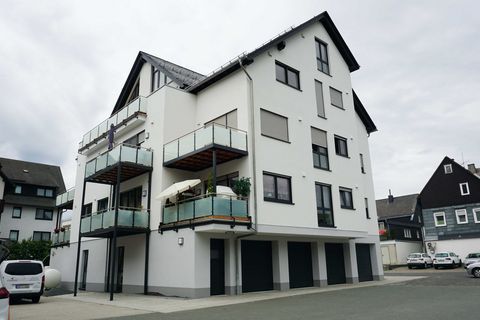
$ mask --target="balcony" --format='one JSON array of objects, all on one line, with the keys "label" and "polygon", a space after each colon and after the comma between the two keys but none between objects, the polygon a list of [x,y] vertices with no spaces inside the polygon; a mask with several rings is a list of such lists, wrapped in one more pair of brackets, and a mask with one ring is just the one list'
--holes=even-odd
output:
[{"label": "balcony", "polygon": [[163,150],[163,162],[165,167],[174,168],[191,171],[197,171],[211,167],[214,159],[212,151],[216,150],[216,164],[220,164],[229,161],[240,158],[248,154],[247,145],[247,133],[241,130],[236,129],[217,124],[209,124],[164,145]]},{"label": "balcony", "polygon": [[228,224],[233,227],[238,224],[251,226],[251,219],[248,214],[248,200],[241,197],[217,194],[208,194],[181,201],[172,205],[164,205],[162,212],[162,222],[159,227],[161,231],[189,227],[193,228],[196,225],[200,225],[212,223]]},{"label": "balcony", "polygon": [[72,188],[61,194],[56,197],[56,207],[60,209],[72,209],[73,207],[73,203],[75,192],[75,190],[76,189]]},{"label": "balcony", "polygon": [[[149,211],[144,209],[134,208],[119,207],[118,211],[117,230],[117,235],[121,236],[144,233],[149,229]],[[115,219],[115,209],[113,208],[104,211],[93,213],[89,216],[83,217],[81,220],[80,231],[82,236],[107,237],[111,237],[114,231]]]},{"label": "balcony", "polygon": [[70,241],[70,230],[71,229],[67,228],[63,230],[65,231],[61,231],[58,233],[53,233],[52,242],[52,247],[58,247],[62,246],[69,245]]},{"label": "balcony", "polygon": [[[118,182],[122,182],[152,170],[153,151],[152,150],[124,144],[117,146],[111,150],[105,152],[87,163],[85,169],[85,181],[98,183],[111,184],[115,184]],[[121,165],[120,173],[118,176],[118,171]]]},{"label": "balcony", "polygon": [[82,140],[79,144],[79,154],[91,147],[98,144],[104,140],[108,137],[108,132],[111,124],[113,124],[117,133],[124,126],[142,123],[145,121],[146,111],[146,106],[147,102],[145,97],[139,97],[106,120],[101,123],[84,135]]}]

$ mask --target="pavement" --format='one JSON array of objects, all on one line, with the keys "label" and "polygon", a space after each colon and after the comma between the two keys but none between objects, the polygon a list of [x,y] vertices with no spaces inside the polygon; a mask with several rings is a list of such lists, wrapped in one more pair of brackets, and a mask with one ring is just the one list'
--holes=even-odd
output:
[{"label": "pavement", "polygon": [[388,318],[388,320],[421,318],[425,320],[433,319],[437,320],[458,318],[465,319],[479,319],[478,310],[480,299],[480,279],[468,278],[462,268],[451,270],[410,270],[406,268],[386,272],[386,281],[366,282],[354,285],[337,285],[324,288],[311,288],[243,294],[239,296],[218,296],[200,299],[189,299],[136,295],[118,294],[114,301],[110,302],[107,295],[102,293],[83,293],[75,298],[71,295],[42,297],[40,304],[25,303],[11,306],[13,319],[132,319],[146,320],[151,319],[206,319],[210,320],[221,319],[324,319],[342,319],[371,320]]}]

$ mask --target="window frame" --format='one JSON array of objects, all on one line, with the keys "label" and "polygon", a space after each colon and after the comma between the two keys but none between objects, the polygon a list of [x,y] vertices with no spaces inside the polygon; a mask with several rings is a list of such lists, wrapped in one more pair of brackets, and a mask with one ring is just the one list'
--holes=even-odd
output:
[{"label": "window frame", "polygon": [[[336,155],[341,156],[347,158],[349,158],[348,151],[348,139],[337,135],[334,135],[334,139],[335,151]],[[343,154],[338,151],[342,151],[337,146],[337,140],[345,143],[345,149],[346,153],[344,154]]]},{"label": "window frame", "polygon": [[[98,200],[97,201],[97,212],[105,212],[109,210],[108,201],[109,201],[109,197],[106,197],[102,198]],[[105,209],[101,209],[99,208],[101,203],[104,204],[102,203],[106,202],[106,207]]]},{"label": "window frame", "polygon": [[[315,46],[317,65],[317,70],[318,70],[323,73],[328,75],[331,76],[329,60],[329,55],[328,44],[325,42],[316,37],[315,38]],[[326,53],[326,57],[322,56],[321,48],[322,44],[325,48]],[[328,72],[325,72],[323,69],[323,64],[327,64]],[[319,62],[322,67],[322,68],[318,68]],[[318,55],[317,52],[317,43],[319,48],[318,51]]]},{"label": "window frame", "polygon": [[[300,76],[300,71],[281,62],[277,60],[275,60],[275,75],[276,81],[277,81],[290,87],[298,90],[301,91]],[[298,86],[298,87],[295,86],[290,83],[289,84],[288,75],[288,71],[289,71],[296,75]],[[285,82],[281,80],[277,77],[277,66],[278,66],[284,69]]]},{"label": "window frame", "polygon": [[[329,95],[330,93],[330,99],[331,105],[342,110],[345,110],[343,98],[343,92],[337,89],[330,86]],[[332,91],[334,91],[340,94],[341,106],[339,106],[333,103],[332,95]]]},{"label": "window frame", "polygon": [[[12,210],[12,219],[21,219],[22,215],[22,207],[13,207]],[[20,216],[16,216],[14,215],[15,209],[19,209],[20,214],[18,215]]]},{"label": "window frame", "polygon": [[[52,188],[46,187],[37,187],[36,190],[36,195],[37,197],[52,198],[54,197],[54,192]],[[48,190],[49,191],[51,192],[51,196],[47,195]]]},{"label": "window frame", "polygon": [[[41,220],[52,221],[53,219],[54,214],[54,210],[50,209],[40,208],[36,208],[35,216],[35,220]],[[49,219],[44,217],[46,216],[45,213],[46,211],[51,212],[51,218]],[[38,217],[40,210],[42,213],[42,217],[40,218]]]},{"label": "window frame", "polygon": [[[467,210],[464,208],[462,209],[456,209],[455,212],[456,220],[457,224],[467,224],[469,223]],[[463,222],[460,221],[459,218],[460,215],[464,215],[465,217],[465,221]]]},{"label": "window frame", "polygon": [[[449,174],[453,173],[453,169],[452,164],[445,164],[444,167],[444,172],[445,174]],[[447,169],[447,168],[449,168],[449,173]]]},{"label": "window frame", "polygon": [[[18,242],[19,234],[19,230],[10,230],[9,233],[9,238],[8,238],[9,240]],[[16,233],[16,239],[13,239],[11,238],[12,232],[15,233]]]},{"label": "window frame", "polygon": [[411,239],[412,237],[411,230],[409,228],[405,228],[403,229],[404,233],[404,238]]},{"label": "window frame", "polygon": [[[339,189],[340,206],[342,209],[355,210],[354,206],[353,197],[353,190],[350,188],[348,188],[340,186]],[[344,206],[342,203],[342,192],[350,193],[351,205],[352,206]]]},{"label": "window frame", "polygon": [[[51,232],[41,231],[33,231],[32,240],[35,241],[51,241]],[[35,240],[35,234],[40,234],[40,240]],[[44,238],[43,236],[45,235],[48,234],[48,240],[44,240],[43,238]]]},{"label": "window frame", "polygon": [[[469,185],[468,182],[464,182],[459,184],[460,190],[460,192],[462,196],[469,195],[470,195]],[[466,188],[466,190],[464,193],[463,186],[467,187]]]},{"label": "window frame", "polygon": [[[262,136],[266,137],[279,141],[290,143],[289,138],[290,138],[289,125],[289,121],[288,123],[289,118],[274,112],[261,108],[260,109],[260,132]],[[287,140],[286,140],[276,137],[269,135],[263,132],[262,127],[262,121],[261,117],[262,111],[268,113],[269,113],[282,118],[286,120],[286,126]]]},{"label": "window frame", "polygon": [[14,194],[22,194],[22,185],[15,185],[14,188]]},{"label": "window frame", "polygon": [[367,219],[371,219],[369,209],[368,198],[364,198],[365,206],[366,213],[366,217]]},{"label": "window frame", "polygon": [[[362,174],[366,174],[364,159],[364,157],[362,153],[359,153],[360,160],[361,172]],[[348,149],[347,152],[348,154]]]},{"label": "window frame", "polygon": [[[439,211],[441,212],[434,212],[433,214],[435,227],[443,227],[447,226],[447,222],[445,212],[443,211]],[[443,218],[444,223],[443,224],[439,224],[437,218],[437,217],[442,216]]]},{"label": "window frame", "polygon": [[[322,118],[325,119],[326,119],[325,103],[325,99],[323,89],[323,83],[320,81],[314,78],[315,101],[316,103],[317,112],[317,116]],[[323,114],[320,114],[319,111],[319,94],[318,90],[320,90],[321,97],[321,101],[323,112]],[[320,88],[317,87],[317,85],[318,83]]]},{"label": "window frame", "polygon": [[[327,184],[319,182],[315,182],[315,195],[316,203],[315,201],[317,216],[317,223],[318,227],[321,227],[336,228],[335,224],[334,211],[332,192],[332,186],[329,184]],[[323,189],[320,190],[322,207],[318,207],[318,203],[319,199],[317,199],[317,189],[316,191],[317,186],[321,188],[328,188],[329,192],[329,196],[330,208],[325,208],[325,201],[323,195]],[[325,215],[325,210],[327,210],[328,209],[331,211],[331,217],[332,223],[331,225],[327,224],[319,223],[318,218],[319,214],[319,210],[321,210],[323,215]]]},{"label": "window frame", "polygon": [[[474,219],[475,224],[476,223],[480,223],[480,208],[473,208],[472,211]],[[478,213],[478,217],[477,215]]]},{"label": "window frame", "polygon": [[[326,131],[313,127],[311,127],[312,153],[312,157],[314,156],[317,155],[319,160],[319,166],[315,165],[315,162],[313,158],[312,159],[313,161],[313,167],[317,169],[325,170],[326,171],[330,171],[330,165],[328,142],[328,135]],[[312,130],[316,130],[324,132],[326,137],[326,142],[327,146],[326,147],[318,145],[313,142],[313,137]],[[327,157],[326,158],[326,167],[322,167],[321,164],[322,163],[320,160],[323,156]],[[324,153],[321,152],[323,151]]]},{"label": "window frame", "polygon": [[[273,198],[267,197],[265,197],[265,185],[263,185],[263,195],[264,201],[269,202],[273,202],[287,204],[294,204],[293,201],[292,187],[291,176],[284,175],[270,172],[266,171],[263,171],[262,178],[262,184],[263,182],[263,176],[269,176],[274,178],[274,196]],[[288,182],[289,194],[290,198],[289,200],[279,199],[278,196],[278,185],[277,178],[286,179]]]}]

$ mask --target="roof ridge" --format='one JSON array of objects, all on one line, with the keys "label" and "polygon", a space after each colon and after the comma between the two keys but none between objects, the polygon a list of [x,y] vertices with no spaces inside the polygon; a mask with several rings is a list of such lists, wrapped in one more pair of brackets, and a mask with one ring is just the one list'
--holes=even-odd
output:
[{"label": "roof ridge", "polygon": [[185,70],[192,72],[200,76],[205,77],[207,77],[203,74],[188,68],[182,66],[178,64],[172,62],[163,58],[161,58],[155,55],[148,53],[144,51],[140,51],[140,53],[144,54],[153,58],[158,59],[162,61]]}]

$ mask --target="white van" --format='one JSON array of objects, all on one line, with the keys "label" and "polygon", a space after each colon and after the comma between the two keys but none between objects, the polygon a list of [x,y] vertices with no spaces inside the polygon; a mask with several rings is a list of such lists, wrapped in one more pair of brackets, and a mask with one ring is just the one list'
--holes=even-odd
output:
[{"label": "white van", "polygon": [[0,265],[0,274],[3,284],[10,294],[11,300],[14,300],[24,298],[31,299],[33,303],[38,303],[42,294],[43,294],[45,277],[44,276],[44,267],[42,261],[28,260],[5,260]]}]

